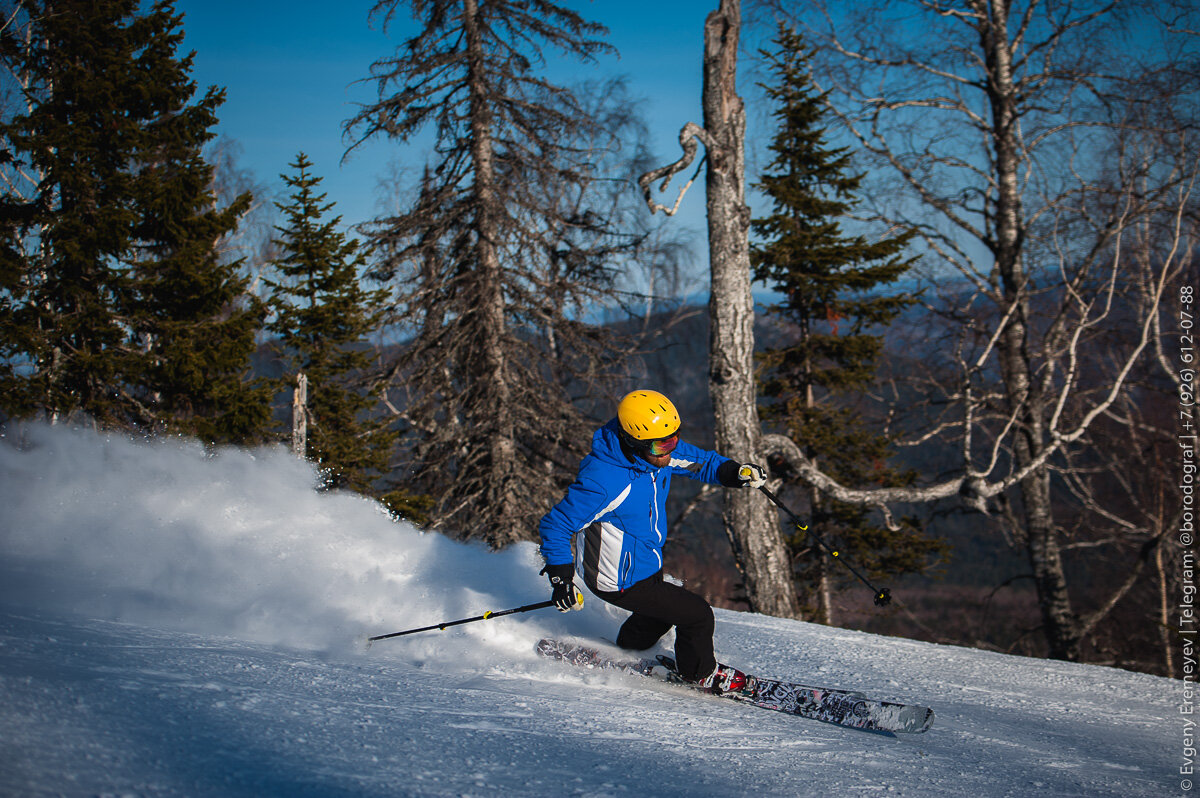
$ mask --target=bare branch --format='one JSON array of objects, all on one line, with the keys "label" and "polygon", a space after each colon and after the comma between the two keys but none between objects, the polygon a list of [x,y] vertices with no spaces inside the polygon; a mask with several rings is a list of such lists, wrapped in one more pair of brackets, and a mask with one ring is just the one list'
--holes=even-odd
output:
[{"label": "bare branch", "polygon": [[651,213],[661,210],[668,216],[675,215],[684,196],[698,175],[704,163],[704,158],[698,163],[692,176],[681,188],[673,206],[668,207],[653,200],[652,185],[655,181],[662,180],[659,191],[664,191],[674,176],[688,167],[694,161],[698,147],[697,142],[703,143],[707,149],[712,143],[706,131],[697,124],[689,122],[680,131],[679,142],[684,154],[679,160],[671,164],[648,172],[640,176],[637,181]]}]

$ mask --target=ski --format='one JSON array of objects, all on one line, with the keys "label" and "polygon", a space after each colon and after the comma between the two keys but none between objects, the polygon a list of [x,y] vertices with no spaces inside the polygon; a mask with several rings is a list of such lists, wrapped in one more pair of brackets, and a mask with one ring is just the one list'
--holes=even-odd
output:
[{"label": "ski", "polygon": [[736,686],[731,690],[709,690],[683,680],[675,670],[673,659],[661,656],[656,659],[617,659],[585,645],[543,638],[537,643],[536,651],[543,656],[583,667],[618,670],[661,679],[763,708],[862,730],[895,733],[922,733],[932,726],[934,712],[928,707],[871,699],[858,692],[833,688],[815,687],[747,674],[727,666],[721,666],[724,672],[723,684]]},{"label": "ski", "polygon": [[537,653],[545,657],[562,661],[575,665],[588,668],[618,670],[644,676],[654,676],[657,669],[661,678],[669,678],[668,668],[658,661],[649,659],[637,659],[619,660],[608,656],[595,649],[586,646],[549,639],[540,639],[536,647]]}]

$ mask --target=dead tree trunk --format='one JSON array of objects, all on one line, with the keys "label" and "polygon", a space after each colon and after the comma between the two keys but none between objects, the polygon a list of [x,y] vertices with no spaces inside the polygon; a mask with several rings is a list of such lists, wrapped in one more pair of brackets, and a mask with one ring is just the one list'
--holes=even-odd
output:
[{"label": "dead tree trunk", "polygon": [[293,453],[300,458],[305,458],[307,451],[307,376],[301,371],[297,376],[297,387],[293,390],[291,448]]},{"label": "dead tree trunk", "polygon": [[[710,354],[709,387],[714,408],[717,449],[731,456],[762,461],[761,428],[756,406],[757,388],[753,372],[754,319],[749,252],[750,209],[745,201],[744,149],[745,107],[736,90],[737,54],[741,20],[739,0],[722,0],[720,7],[706,18],[703,78],[703,121],[710,138],[706,182],[711,281],[710,298]],[[775,509],[756,491],[743,490],[724,493],[723,517],[754,611],[782,617],[798,617],[791,566]]]},{"label": "dead tree trunk", "polygon": [[[749,253],[750,210],[745,201],[744,151],[745,109],[736,89],[737,52],[741,21],[739,0],[722,0],[718,9],[706,18],[703,65],[703,129],[690,122],[679,133],[684,155],[678,162],[643,175],[639,181],[652,212],[661,209],[672,215],[675,209],[656,204],[651,197],[651,183],[662,178],[664,186],[694,160],[698,140],[706,146],[707,213],[711,275],[709,388],[714,408],[717,450],[729,456],[762,462],[761,429],[756,406],[757,387],[753,376],[754,320]],[[775,511],[758,491],[726,491],[722,517],[753,611],[783,617],[799,617],[789,558]]]},{"label": "dead tree trunk", "polygon": [[499,523],[488,537],[489,544],[498,549],[522,538],[514,475],[518,473],[514,424],[508,377],[507,354],[505,350],[506,326],[503,280],[499,255],[499,200],[497,193],[488,92],[483,73],[483,53],[477,0],[464,0],[464,28],[467,43],[469,107],[472,139],[470,155],[474,165],[474,190],[478,214],[476,247],[477,295],[474,312],[480,317],[480,370],[477,376],[476,409],[483,409],[490,435],[486,468],[487,499]]}]

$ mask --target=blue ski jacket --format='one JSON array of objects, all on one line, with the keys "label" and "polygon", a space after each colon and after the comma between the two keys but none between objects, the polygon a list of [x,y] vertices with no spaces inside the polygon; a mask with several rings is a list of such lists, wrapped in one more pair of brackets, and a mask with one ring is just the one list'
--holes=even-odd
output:
[{"label": "blue ski jacket", "polygon": [[[539,529],[542,541],[541,551],[548,565],[573,563],[590,590],[608,592],[623,590],[663,568],[662,550],[667,536],[665,505],[673,474],[716,484],[737,485],[736,469],[728,466],[718,475],[723,464],[733,462],[713,451],[704,450],[680,440],[667,465],[660,468],[622,450],[618,433],[619,423],[616,417],[594,433],[591,451],[582,461],[576,481],[570,485],[564,498],[541,519]],[[572,539],[582,531],[583,539],[572,554]]]}]

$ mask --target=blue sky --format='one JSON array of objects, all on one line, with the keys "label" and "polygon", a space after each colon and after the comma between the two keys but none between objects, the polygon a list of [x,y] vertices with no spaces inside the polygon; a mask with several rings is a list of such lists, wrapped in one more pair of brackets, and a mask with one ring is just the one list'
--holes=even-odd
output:
[{"label": "blue sky", "polygon": [[[372,62],[388,55],[416,29],[407,15],[398,18],[387,35],[368,23],[371,0],[345,0],[337,4],[308,0],[231,2],[227,0],[178,0],[175,7],[184,14],[185,48],[196,51],[193,76],[202,88],[215,84],[228,90],[217,132],[241,145],[240,164],[277,192],[283,189],[278,176],[301,149],[310,157],[337,212],[351,225],[376,215],[379,180],[390,172],[389,162],[420,164],[421,150],[382,141],[357,149],[346,162],[342,123],[355,112],[355,103],[374,99],[374,86],[356,82],[367,76]],[[622,74],[628,77],[632,96],[644,98],[645,118],[654,134],[654,146],[665,162],[678,156],[677,133],[686,120],[700,121],[700,63],[704,18],[718,3],[695,0],[595,0],[564,3],[611,30],[609,40],[621,56],[604,58],[596,65],[569,63],[556,72],[555,81],[566,84],[589,78]],[[700,185],[686,200],[679,221],[698,232],[703,230],[703,191]]]}]

